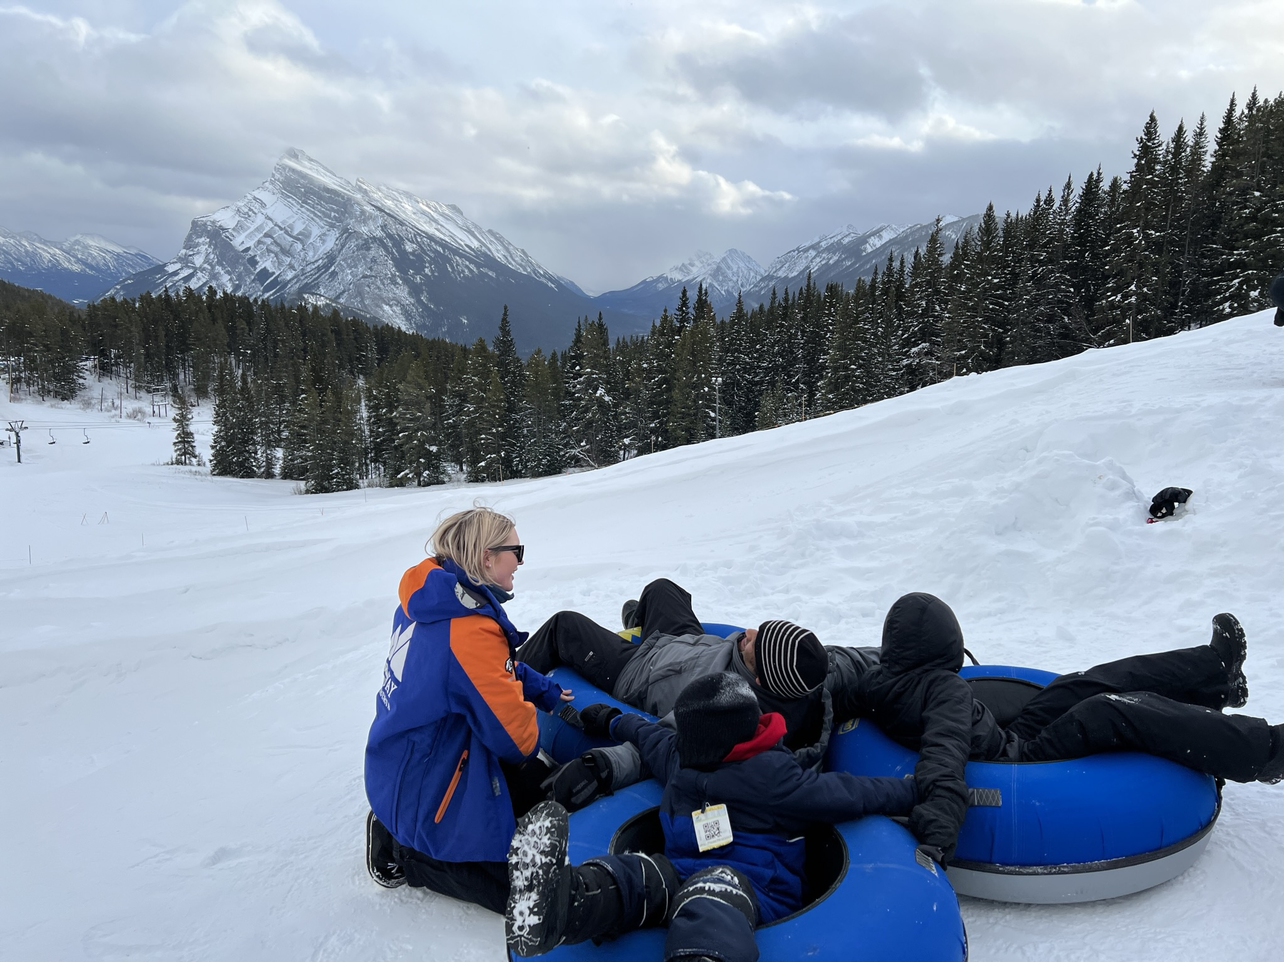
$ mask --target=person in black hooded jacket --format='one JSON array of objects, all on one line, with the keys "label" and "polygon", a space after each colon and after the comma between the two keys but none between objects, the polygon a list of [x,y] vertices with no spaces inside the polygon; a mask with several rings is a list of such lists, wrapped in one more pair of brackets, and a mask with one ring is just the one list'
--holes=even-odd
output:
[{"label": "person in black hooded jacket", "polygon": [[942,862],[951,857],[969,803],[964,769],[967,761],[1050,761],[1112,751],[1141,751],[1164,757],[1201,772],[1230,780],[1275,782],[1284,779],[1284,728],[1250,716],[1222,714],[1221,708],[1244,706],[1248,693],[1242,668],[1246,653],[1245,632],[1232,614],[1215,616],[1211,643],[1192,648],[1131,657],[1060,677],[1032,698],[1013,721],[1002,727],[987,707],[973,698],[970,685],[958,675],[964,658],[963,633],[950,606],[928,593],[911,593],[895,601],[884,622],[880,665],[864,673],[855,685],[833,694],[835,721],[868,717],[899,743],[921,753],[915,772],[920,800],[910,815],[910,828],[925,845],[939,850]]}]

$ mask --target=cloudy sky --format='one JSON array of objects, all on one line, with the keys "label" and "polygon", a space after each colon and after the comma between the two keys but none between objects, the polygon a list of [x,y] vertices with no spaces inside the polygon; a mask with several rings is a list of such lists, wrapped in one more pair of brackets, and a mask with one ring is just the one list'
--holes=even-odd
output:
[{"label": "cloudy sky", "polygon": [[92,231],[167,259],[179,248],[192,218],[226,205],[261,183],[286,147],[300,148],[344,177],[404,188],[428,199],[454,204],[592,292],[626,287],[701,250],[740,248],[762,262],[842,225],[917,224],[940,214],[1028,208],[1036,192],[1102,165],[1107,174],[1127,173],[1132,146],[1151,109],[1165,134],[1206,112],[1214,129],[1232,93],[1274,96],[1284,89],[1284,4],[1274,0],[898,0],[891,2],[676,1],[366,0],[50,0],[23,5],[0,1],[0,228],[33,231],[53,241]]}]

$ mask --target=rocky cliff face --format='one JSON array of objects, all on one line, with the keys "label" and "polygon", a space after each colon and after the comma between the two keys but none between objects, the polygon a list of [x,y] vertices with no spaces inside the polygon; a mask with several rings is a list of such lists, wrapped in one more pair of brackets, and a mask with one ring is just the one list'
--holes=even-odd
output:
[{"label": "rocky cliff face", "polygon": [[181,250],[172,260],[123,280],[108,293],[134,297],[145,291],[216,288],[237,294],[290,302],[304,301],[409,330],[462,342],[494,337],[504,306],[508,305],[514,338],[522,351],[560,349],[568,345],[577,319],[598,309],[577,287],[547,270],[505,238],[470,221],[458,207],[423,200],[406,192],[357,181],[351,184],[300,151],[290,150],[280,159],[268,180],[235,204],[194,220]]}]

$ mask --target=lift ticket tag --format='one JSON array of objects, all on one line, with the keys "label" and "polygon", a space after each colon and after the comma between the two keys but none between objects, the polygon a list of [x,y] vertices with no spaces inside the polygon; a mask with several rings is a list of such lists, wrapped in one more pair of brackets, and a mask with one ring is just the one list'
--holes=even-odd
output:
[{"label": "lift ticket tag", "polygon": [[733,840],[733,836],[727,808],[725,803],[706,807],[692,813],[695,834],[700,853],[731,844]]}]

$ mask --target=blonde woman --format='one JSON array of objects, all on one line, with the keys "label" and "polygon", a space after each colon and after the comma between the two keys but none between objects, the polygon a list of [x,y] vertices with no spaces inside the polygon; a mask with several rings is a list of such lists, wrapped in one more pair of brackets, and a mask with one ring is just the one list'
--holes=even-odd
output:
[{"label": "blonde woman", "polygon": [[367,864],[374,881],[389,888],[408,883],[503,912],[508,893],[507,854],[518,816],[542,797],[538,784],[548,770],[538,762],[537,711],[551,711],[573,696],[554,682],[517,661],[515,650],[526,637],[511,624],[501,605],[512,597],[514,578],[525,552],[512,519],[488,508],[476,507],[447,517],[432,536],[431,556],[406,572],[401,579],[390,648],[366,749],[365,784],[372,811],[367,822]]}]

